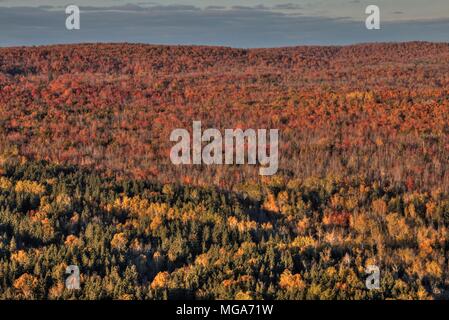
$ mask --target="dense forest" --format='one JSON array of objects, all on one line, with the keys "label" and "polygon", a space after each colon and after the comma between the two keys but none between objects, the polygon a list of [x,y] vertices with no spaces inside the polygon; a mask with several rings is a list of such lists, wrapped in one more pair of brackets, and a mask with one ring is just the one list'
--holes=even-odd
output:
[{"label": "dense forest", "polygon": [[0,142],[16,145],[24,156],[53,163],[79,165],[105,170],[115,176],[142,179],[153,178],[163,182],[182,182],[199,186],[215,185],[230,190],[238,183],[258,179],[257,168],[233,166],[172,166],[168,155],[171,147],[170,134],[174,128],[191,128],[193,121],[202,121],[205,128],[280,129],[280,174],[303,179],[312,176],[322,177],[332,173],[347,175],[363,174],[371,179],[385,179],[400,183],[408,179],[416,188],[429,190],[435,187],[449,188],[447,161],[449,154],[449,44],[408,43],[404,44],[375,44],[344,47],[307,47],[245,50],[241,49],[196,47],[173,47],[138,45],[87,45],[0,49]]},{"label": "dense forest", "polygon": [[[250,50],[212,47],[202,47],[96,44],[0,49],[0,299],[390,299],[449,299],[448,257],[449,197],[449,44],[417,43],[375,44],[340,47],[300,47]],[[256,166],[229,165],[217,166],[174,166],[169,159],[171,131],[176,128],[191,128],[192,121],[201,121],[206,128],[271,128],[280,130],[280,171],[273,177],[260,177]],[[81,273],[81,290],[67,290],[64,285],[67,265],[78,265]],[[377,264],[381,270],[381,290],[367,290],[365,267]]]},{"label": "dense forest", "polygon": [[[261,184],[240,185],[240,193],[227,192],[214,187],[207,188],[155,183],[139,180],[116,181],[78,168],[53,165],[43,162],[27,162],[22,159],[5,165],[0,180],[0,298],[43,299],[77,298],[86,299],[321,299],[409,299],[448,298],[447,250],[449,218],[449,197],[447,192],[421,193],[407,191],[407,186],[374,183],[358,178],[329,177],[322,179],[311,178],[303,181],[269,178]],[[382,278],[380,290],[368,290],[365,285],[365,265],[380,265]],[[81,290],[66,290],[64,284],[67,265],[79,265],[81,274]]]}]

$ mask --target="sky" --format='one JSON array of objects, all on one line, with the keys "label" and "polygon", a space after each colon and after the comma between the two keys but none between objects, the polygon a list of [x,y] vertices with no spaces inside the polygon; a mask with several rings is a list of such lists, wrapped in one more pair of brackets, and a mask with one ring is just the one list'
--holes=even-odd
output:
[{"label": "sky", "polygon": [[[159,44],[179,44],[214,45],[249,48],[258,47],[274,47],[304,45],[337,45],[372,42],[413,41],[417,40],[443,42],[449,42],[449,0],[256,0],[111,0],[0,0],[0,46],[12,46],[94,42],[129,42]],[[365,8],[369,5],[378,5],[381,13],[381,30],[367,30],[365,26]],[[65,7],[72,4],[79,6],[81,11],[81,29],[68,31],[65,26],[66,14]]]}]

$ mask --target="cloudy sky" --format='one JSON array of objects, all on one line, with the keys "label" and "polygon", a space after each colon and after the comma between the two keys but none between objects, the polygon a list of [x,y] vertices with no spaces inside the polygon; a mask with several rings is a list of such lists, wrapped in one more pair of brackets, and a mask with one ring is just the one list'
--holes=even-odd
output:
[{"label": "cloudy sky", "polygon": [[[124,0],[0,0],[0,46],[36,45],[45,44],[91,42],[135,42],[161,44],[189,44],[220,45],[238,47],[274,47],[307,44],[347,44],[364,42],[425,40],[449,42],[449,0],[263,0]],[[65,7],[70,4],[78,5],[81,10],[81,30],[69,31],[65,29]],[[365,25],[365,9],[370,4],[379,5],[381,12],[381,30],[366,30]]]}]

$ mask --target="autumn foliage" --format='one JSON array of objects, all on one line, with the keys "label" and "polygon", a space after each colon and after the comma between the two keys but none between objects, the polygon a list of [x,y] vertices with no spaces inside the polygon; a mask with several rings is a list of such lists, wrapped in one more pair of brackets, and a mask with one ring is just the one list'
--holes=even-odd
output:
[{"label": "autumn foliage", "polygon": [[[424,299],[448,299],[449,195],[449,44],[415,43],[375,44],[340,47],[301,47],[247,50],[216,47],[200,47],[98,44],[0,49],[0,299]],[[276,176],[260,178],[256,166],[173,166],[169,160],[170,134],[174,128],[190,128],[193,120],[201,121],[206,128],[271,128],[280,130],[280,170]],[[73,292],[64,287],[67,265],[80,266],[82,290]],[[366,266],[377,265],[382,269],[381,290],[368,290],[365,285]]]},{"label": "autumn foliage", "polygon": [[406,185],[409,190],[449,186],[449,175],[447,171],[449,123],[448,80],[449,45],[416,42],[400,44],[374,44],[343,47],[301,47],[250,50],[215,47],[196,47],[104,44],[0,49],[0,138],[3,144],[16,145],[21,155],[63,164],[74,164],[102,170],[107,174],[168,182],[184,182],[197,185],[215,185],[229,189],[238,183],[258,179],[257,168],[238,166],[173,166],[169,160],[170,134],[174,128],[190,128],[194,120],[201,121],[206,128],[280,128],[280,174],[300,178],[332,174],[351,175],[362,174],[374,180],[389,180]]}]

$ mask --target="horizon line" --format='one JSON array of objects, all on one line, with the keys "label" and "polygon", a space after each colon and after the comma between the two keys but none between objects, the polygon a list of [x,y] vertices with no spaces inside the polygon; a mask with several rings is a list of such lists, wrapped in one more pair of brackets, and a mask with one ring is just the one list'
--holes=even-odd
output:
[{"label": "horizon line", "polygon": [[415,40],[406,40],[402,41],[381,41],[361,42],[357,42],[346,44],[299,44],[283,46],[263,47],[244,47],[208,44],[174,44],[135,42],[113,42],[109,41],[87,42],[57,43],[48,44],[26,45],[4,46],[0,44],[0,49],[15,49],[38,48],[50,47],[73,46],[115,45],[151,46],[156,47],[182,47],[187,48],[191,47],[206,48],[222,48],[238,50],[249,50],[272,49],[284,49],[304,47],[320,47],[324,48],[337,47],[365,46],[370,45],[403,44],[411,44],[415,43],[449,45],[449,41],[437,41]]}]

